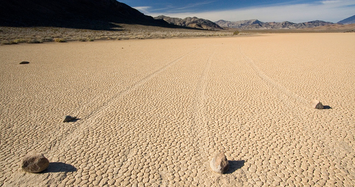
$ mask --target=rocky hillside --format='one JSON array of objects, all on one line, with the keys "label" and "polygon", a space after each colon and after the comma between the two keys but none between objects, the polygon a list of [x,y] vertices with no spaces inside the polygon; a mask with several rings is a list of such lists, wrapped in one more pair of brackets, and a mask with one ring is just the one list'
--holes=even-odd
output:
[{"label": "rocky hillside", "polygon": [[184,19],[177,18],[173,18],[161,15],[162,16],[155,17],[156,20],[163,20],[171,24],[179,26],[195,28],[201,29],[214,30],[219,30],[224,29],[217,24],[209,20],[199,18],[195,17],[188,17]]},{"label": "rocky hillside", "polygon": [[289,21],[281,22],[262,22],[256,19],[252,19],[254,20],[248,20],[232,22],[223,20],[220,20],[216,22],[218,25],[224,28],[235,28],[244,30],[248,30],[269,29],[296,29],[311,28],[321,26],[329,25],[334,24],[330,22],[320,21],[318,20],[314,21],[299,23],[287,22]]},{"label": "rocky hillside", "polygon": [[342,20],[337,23],[342,24],[354,24],[355,22],[355,15],[353,16],[352,16],[343,20]]},{"label": "rocky hillside", "polygon": [[50,26],[61,27],[78,28],[101,29],[108,29],[112,27],[111,23],[132,23],[148,25],[168,25],[166,22],[158,21],[149,16],[147,16],[125,4],[118,2],[115,0],[24,0],[0,0],[0,26],[19,26],[23,27],[34,26]]}]

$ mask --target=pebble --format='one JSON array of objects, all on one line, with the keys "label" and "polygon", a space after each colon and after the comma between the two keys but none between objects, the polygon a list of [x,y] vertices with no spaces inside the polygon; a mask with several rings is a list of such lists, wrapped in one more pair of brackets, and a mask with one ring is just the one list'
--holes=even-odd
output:
[{"label": "pebble", "polygon": [[311,104],[312,108],[319,109],[324,109],[324,108],[323,104],[319,101],[315,99],[311,101]]},{"label": "pebble", "polygon": [[226,172],[229,168],[229,164],[227,159],[224,153],[220,153],[218,154],[211,160],[210,165],[211,169],[216,172],[218,173],[222,173],[222,174]]}]

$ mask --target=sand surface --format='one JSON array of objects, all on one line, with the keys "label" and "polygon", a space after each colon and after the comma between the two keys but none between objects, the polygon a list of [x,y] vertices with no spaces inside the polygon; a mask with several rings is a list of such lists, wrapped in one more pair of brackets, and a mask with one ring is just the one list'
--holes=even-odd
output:
[{"label": "sand surface", "polygon": [[[31,44],[0,46],[0,186],[244,186],[355,186],[355,33],[342,34],[274,34],[248,37],[119,41],[113,41]],[[45,173],[36,174],[26,173],[19,169],[19,163],[24,155],[33,149],[42,152],[51,162]],[[211,172],[209,161],[219,151],[225,152],[231,166],[228,172],[223,175]],[[310,108],[309,102],[313,99],[318,99],[330,109],[318,110]],[[64,115],[78,116],[81,120],[63,124]],[[28,65],[19,65],[23,60],[30,61]]]}]

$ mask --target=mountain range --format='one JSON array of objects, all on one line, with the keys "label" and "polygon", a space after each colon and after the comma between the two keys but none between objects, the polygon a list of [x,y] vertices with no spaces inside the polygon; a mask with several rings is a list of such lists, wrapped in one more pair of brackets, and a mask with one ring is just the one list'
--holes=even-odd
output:
[{"label": "mountain range", "polygon": [[[209,20],[195,17],[188,17],[183,19],[164,16],[153,17],[145,15],[137,10],[123,3],[113,0],[24,0],[0,0],[0,26],[25,27],[33,27],[46,26],[55,27],[78,28],[108,30],[119,27],[117,24],[122,23],[155,26],[160,26],[173,28],[182,27],[186,27],[210,30],[220,30],[224,28],[232,28],[246,30],[271,29],[299,29],[330,25],[334,23],[319,20],[301,23],[283,22],[262,22],[256,19],[250,20],[232,22],[230,21],[220,20],[215,23]],[[355,23],[355,15],[339,22],[339,24],[348,24]]]},{"label": "mountain range", "polygon": [[109,29],[113,27],[112,23],[127,23],[160,26],[172,26],[161,20],[157,20],[138,11],[123,3],[121,3],[115,0],[0,0],[0,26],[28,27],[41,26],[48,26],[74,28],[97,29]]},{"label": "mountain range", "polygon": [[262,22],[256,19],[251,19],[253,20],[248,20],[232,22],[230,21],[220,20],[216,22],[218,25],[224,28],[233,28],[245,30],[272,29],[298,29],[311,28],[321,26],[330,25],[334,23],[322,21],[319,20],[300,23],[295,23],[287,21],[281,22]]},{"label": "mountain range", "polygon": [[355,22],[355,15],[353,16],[352,16],[348,18],[342,20],[337,23],[339,24],[354,24]]},{"label": "mountain range", "polygon": [[209,20],[204,19],[195,17],[189,17],[182,19],[178,18],[174,18],[162,15],[156,17],[153,17],[157,20],[163,20],[170,24],[176,25],[178,26],[196,28],[200,29],[215,30],[221,30],[224,28],[222,28],[217,24]]}]

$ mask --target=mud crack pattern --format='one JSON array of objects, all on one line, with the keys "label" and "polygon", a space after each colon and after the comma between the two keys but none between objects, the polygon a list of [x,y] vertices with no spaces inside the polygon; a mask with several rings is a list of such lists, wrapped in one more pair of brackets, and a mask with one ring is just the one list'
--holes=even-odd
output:
[{"label": "mud crack pattern", "polygon": [[[0,186],[355,186],[355,109],[354,64],[355,54],[350,50],[355,48],[355,36],[347,34],[288,34],[250,37],[154,40],[82,43],[1,46],[0,51],[0,101],[1,142],[0,163],[3,168],[0,172]],[[51,163],[47,171],[36,176],[19,170],[18,163],[27,152],[34,149],[45,154]],[[223,175],[212,172],[208,165],[210,160],[218,151],[224,151],[231,165],[230,171]],[[307,106],[307,102],[314,98],[333,108],[328,110],[316,110]],[[61,123],[64,115],[77,115],[81,119],[73,123]],[[32,62],[27,66],[17,65],[23,58]]]}]

